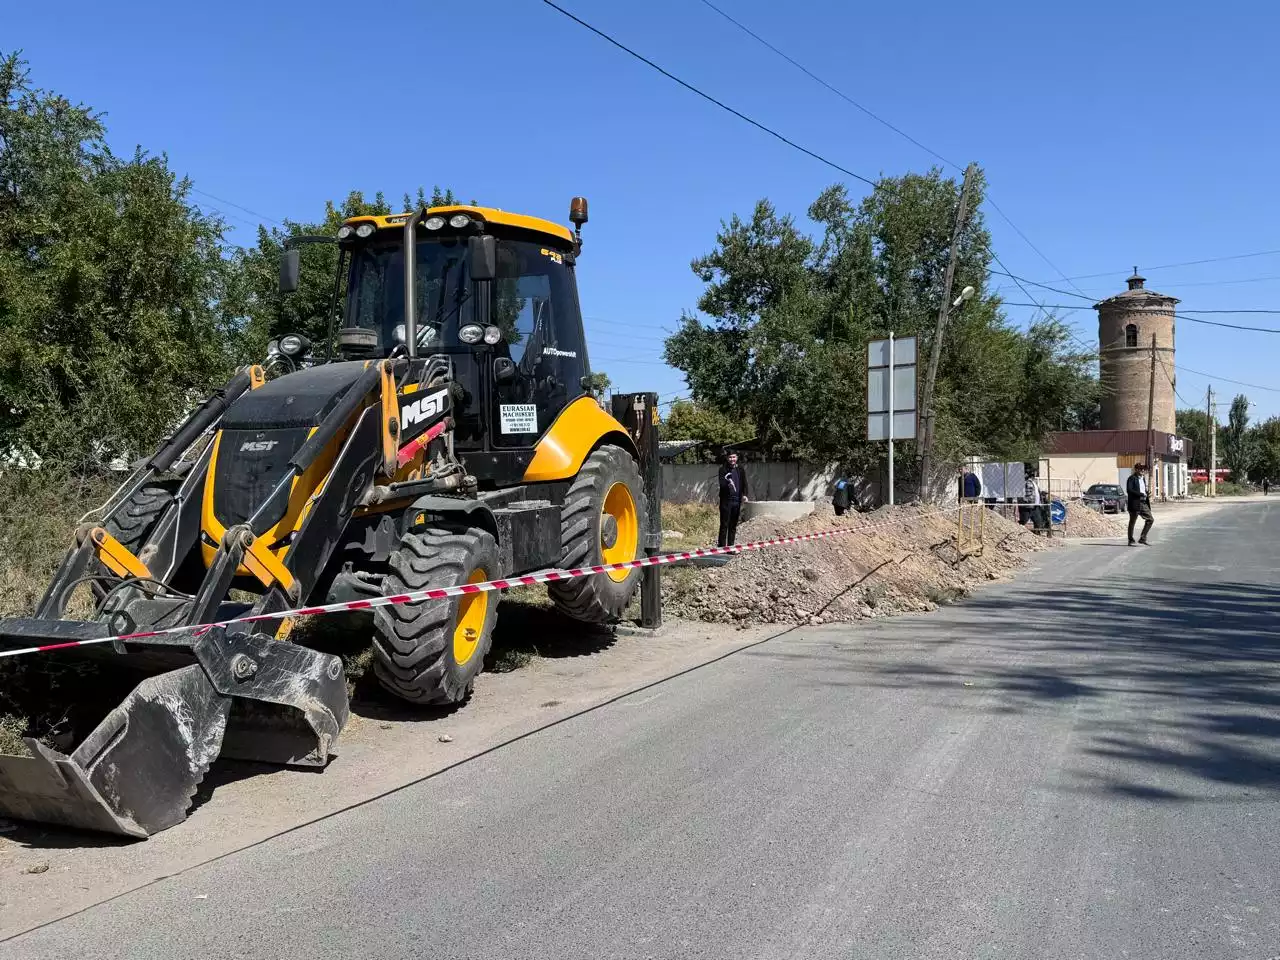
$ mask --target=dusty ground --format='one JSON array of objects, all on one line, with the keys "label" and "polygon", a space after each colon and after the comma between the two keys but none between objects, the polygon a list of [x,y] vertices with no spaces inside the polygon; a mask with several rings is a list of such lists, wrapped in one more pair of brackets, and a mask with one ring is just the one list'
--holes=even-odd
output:
[{"label": "dusty ground", "polygon": [[743,524],[739,529],[740,544],[779,536],[846,530],[837,536],[796,545],[740,554],[722,568],[680,568],[667,574],[664,601],[670,611],[693,620],[735,624],[850,621],[894,614],[925,611],[963,596],[977,584],[1006,578],[1032,553],[1050,547],[1050,542],[987,510],[985,518],[985,542],[981,551],[963,556],[956,549],[956,513],[909,506],[837,517],[825,503],[813,515],[787,524],[764,518]]}]

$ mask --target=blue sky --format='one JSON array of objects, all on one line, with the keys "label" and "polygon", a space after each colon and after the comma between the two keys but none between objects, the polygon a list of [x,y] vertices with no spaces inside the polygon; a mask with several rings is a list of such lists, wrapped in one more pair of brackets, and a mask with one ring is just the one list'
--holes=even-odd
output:
[{"label": "blue sky", "polygon": [[[719,221],[765,197],[797,216],[838,174],[702,101],[535,0],[281,5],[228,0],[219,4],[75,2],[10,5],[0,45],[22,47],[38,83],[105,110],[114,148],[161,151],[202,190],[239,206],[198,197],[226,214],[238,241],[252,238],[250,209],[273,218],[314,219],[323,201],[356,189],[400,193],[437,182],[482,203],[565,221],[571,195],[589,196],[592,216],[579,273],[594,366],[611,374],[617,388],[683,392],[682,378],[659,361],[662,338],[701,290],[687,263],[711,247]],[[1153,287],[1199,309],[1280,308],[1280,254],[1155,270],[1156,265],[1280,249],[1280,191],[1276,190],[1278,61],[1274,54],[1280,11],[1265,3],[855,4],[842,0],[716,0],[717,4],[855,99],[946,157],[985,166],[993,198],[1054,265],[1047,263],[988,209],[997,252],[1014,273],[1070,290],[1058,275],[1105,274],[1074,281],[1091,297],[1119,291],[1131,266],[1138,264]],[[867,177],[928,168],[934,158],[841,101],[696,0],[563,0],[563,5],[698,86],[808,147]],[[1240,389],[1258,402],[1257,415],[1280,414],[1277,336],[1224,330],[1179,321],[1178,392],[1190,404],[1203,405],[1209,371],[1223,399]],[[1088,342],[1096,340],[1096,318],[1084,299],[1039,291],[1048,302],[1082,304],[1069,318]],[[1215,318],[1280,328],[1280,316]],[[1036,310],[1010,307],[1010,318],[1024,324]],[[1237,388],[1222,377],[1274,388]]]}]

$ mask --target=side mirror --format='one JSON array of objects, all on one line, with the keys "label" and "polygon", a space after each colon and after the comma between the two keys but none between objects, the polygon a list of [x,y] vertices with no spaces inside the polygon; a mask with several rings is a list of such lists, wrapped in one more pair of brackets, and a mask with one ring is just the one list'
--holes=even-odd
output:
[{"label": "side mirror", "polygon": [[496,382],[501,383],[506,383],[513,379],[516,373],[516,367],[514,363],[510,358],[504,357],[499,357],[494,359],[493,369]]},{"label": "side mirror", "polygon": [[282,295],[293,293],[298,289],[300,272],[300,250],[296,248],[285,249],[281,257],[279,275],[279,291]]},{"label": "side mirror", "polygon": [[487,281],[496,279],[497,262],[496,239],[490,235],[471,236],[468,240],[468,250],[470,261],[471,279],[478,281]]}]

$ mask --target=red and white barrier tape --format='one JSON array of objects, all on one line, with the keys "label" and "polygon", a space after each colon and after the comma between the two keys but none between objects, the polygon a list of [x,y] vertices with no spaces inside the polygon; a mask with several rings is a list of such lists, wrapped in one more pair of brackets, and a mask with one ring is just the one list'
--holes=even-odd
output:
[{"label": "red and white barrier tape", "polygon": [[855,527],[845,527],[799,535],[779,537],[726,547],[708,547],[615,563],[563,570],[551,570],[510,578],[438,588],[379,598],[341,602],[236,618],[203,625],[191,625],[0,651],[1,658],[116,642],[144,639],[190,632],[197,636],[217,627],[339,612],[362,611],[384,606],[404,604],[566,580],[606,573],[612,571],[648,567],[704,557],[741,553],[776,546],[800,543],[837,536],[865,532],[870,528],[952,514],[959,507],[892,518]]}]

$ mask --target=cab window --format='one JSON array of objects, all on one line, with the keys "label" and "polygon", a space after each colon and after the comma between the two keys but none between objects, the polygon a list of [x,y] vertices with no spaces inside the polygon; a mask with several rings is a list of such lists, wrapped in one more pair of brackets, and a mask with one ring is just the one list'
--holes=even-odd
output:
[{"label": "cab window", "polygon": [[[514,376],[494,384],[496,399],[492,434],[495,445],[509,447],[532,446],[566,405],[586,392],[582,382],[588,369],[579,307],[569,267],[562,251],[526,241],[503,241],[499,243],[497,276],[494,283],[492,321],[504,334],[495,354],[508,357],[515,366]],[[536,406],[536,431],[527,428],[534,426],[528,406]],[[508,406],[505,417],[501,406]]]}]

